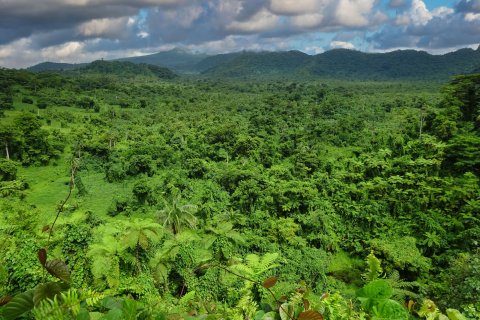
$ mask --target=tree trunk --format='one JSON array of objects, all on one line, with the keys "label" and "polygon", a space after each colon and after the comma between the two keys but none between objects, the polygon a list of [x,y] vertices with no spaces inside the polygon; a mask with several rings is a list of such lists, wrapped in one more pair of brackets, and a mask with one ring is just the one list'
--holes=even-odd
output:
[{"label": "tree trunk", "polygon": [[9,150],[8,146],[8,142],[6,141],[5,140],[5,145],[6,159],[9,160],[10,160]]},{"label": "tree trunk", "polygon": [[141,268],[139,256],[139,250],[140,248],[138,243],[137,242],[136,253],[136,259],[137,269],[137,273],[140,274],[141,272]]}]

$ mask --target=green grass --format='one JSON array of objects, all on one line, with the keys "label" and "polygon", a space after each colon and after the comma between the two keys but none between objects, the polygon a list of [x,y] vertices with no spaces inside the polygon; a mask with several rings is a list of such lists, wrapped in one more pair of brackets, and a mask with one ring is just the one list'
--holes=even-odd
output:
[{"label": "green grass", "polygon": [[[19,175],[23,177],[29,186],[25,193],[26,194],[25,201],[29,204],[35,206],[39,211],[42,217],[46,218],[53,217],[57,207],[67,196],[69,192],[69,169],[65,161],[60,160],[58,166],[20,168]],[[104,180],[104,174],[97,172],[81,172],[80,175],[88,194],[80,197],[76,189],[74,189],[72,194],[66,205],[66,208],[77,207],[72,214],[65,210],[65,216],[72,216],[72,218],[80,218],[87,211],[91,211],[100,216],[105,216],[113,198],[117,196],[130,193],[132,181],[127,181],[119,183],[109,183]]]}]

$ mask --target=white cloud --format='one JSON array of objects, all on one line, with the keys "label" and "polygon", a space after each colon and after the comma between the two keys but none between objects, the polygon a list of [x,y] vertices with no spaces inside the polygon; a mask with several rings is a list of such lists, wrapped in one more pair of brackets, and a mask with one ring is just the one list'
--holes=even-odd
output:
[{"label": "white cloud", "polygon": [[40,51],[41,56],[45,58],[53,58],[57,61],[64,61],[65,59],[74,58],[80,54],[85,45],[83,42],[73,41],[59,45],[45,48]]},{"label": "white cloud", "polygon": [[113,18],[95,19],[84,23],[77,27],[78,32],[82,35],[88,37],[103,37],[112,38],[120,37],[125,34],[125,31],[128,26],[132,26],[133,24],[131,20],[133,18],[125,17],[119,18]]},{"label": "white cloud", "polygon": [[291,24],[296,27],[301,28],[308,29],[312,29],[319,26],[323,23],[324,19],[324,15],[321,13],[313,13],[309,14],[306,14],[293,17],[290,20]]},{"label": "white cloud", "polygon": [[336,16],[339,24],[343,26],[352,27],[364,27],[369,25],[369,16],[372,11],[375,4],[377,0],[339,0],[337,5]]},{"label": "white cloud", "polygon": [[401,15],[397,16],[396,21],[396,25],[406,25],[410,24],[419,25],[426,25],[433,17],[432,13],[428,9],[423,1],[419,0],[413,0],[411,6],[410,10]]},{"label": "white cloud", "polygon": [[[309,11],[306,13],[298,14],[290,18],[290,24],[294,27],[304,29],[336,30],[343,28],[364,28],[381,23],[389,19],[387,16],[379,11],[374,10],[378,0],[325,0],[316,2],[317,9]],[[293,6],[289,13],[294,14]],[[296,1],[297,5],[301,8],[299,3]],[[285,0],[281,3],[285,4]]]},{"label": "white cloud", "polygon": [[355,47],[352,43],[344,41],[332,41],[330,44],[330,48],[335,49],[333,48],[351,49],[355,49]]},{"label": "white cloud", "polygon": [[271,0],[270,6],[270,10],[274,13],[282,15],[298,15],[305,14],[318,11],[323,8],[327,5],[333,1],[327,0]]},{"label": "white cloud", "polygon": [[225,27],[229,30],[248,33],[252,33],[268,31],[274,29],[278,25],[280,18],[265,9],[263,9],[255,14],[250,20],[244,21],[234,21]]},{"label": "white cloud", "polygon": [[432,15],[436,17],[444,18],[449,15],[453,14],[455,12],[454,9],[442,6],[437,8],[432,11]]},{"label": "white cloud", "polygon": [[464,15],[466,16],[464,17],[465,21],[469,22],[480,21],[480,13],[472,13],[470,12]]},{"label": "white cloud", "polygon": [[168,10],[165,10],[158,8],[155,10],[162,13],[162,17],[168,21],[175,22],[176,25],[185,28],[190,28],[193,24],[200,16],[203,12],[203,8],[199,6],[189,6],[181,10],[176,10],[172,9]]}]

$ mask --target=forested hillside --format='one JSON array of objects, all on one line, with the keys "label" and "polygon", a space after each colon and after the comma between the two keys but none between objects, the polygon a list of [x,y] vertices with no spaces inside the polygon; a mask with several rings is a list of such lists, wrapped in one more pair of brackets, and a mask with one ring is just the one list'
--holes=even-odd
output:
[{"label": "forested hillside", "polygon": [[[471,73],[480,67],[480,48],[476,50],[470,49],[462,49],[442,55],[433,55],[423,51],[409,50],[400,50],[384,53],[366,53],[354,50],[340,49],[331,50],[315,55],[309,55],[299,51],[289,51],[271,52],[267,51],[255,52],[246,51],[213,55],[209,56],[204,54],[190,53],[184,50],[176,49],[151,55],[118,59],[125,62],[151,65],[169,68],[178,73],[199,74],[204,78],[225,79],[252,79],[301,81],[320,79],[365,80],[432,80],[445,82],[453,75]],[[49,70],[56,71],[77,69],[85,65],[43,63],[29,68],[32,71],[44,71]]]},{"label": "forested hillside", "polygon": [[480,74],[458,76],[441,86],[427,82],[267,81],[214,80],[157,76],[147,72],[122,74],[86,68],[84,72],[36,74],[20,70],[0,70],[0,316],[6,319],[253,319],[480,319],[480,180]]}]

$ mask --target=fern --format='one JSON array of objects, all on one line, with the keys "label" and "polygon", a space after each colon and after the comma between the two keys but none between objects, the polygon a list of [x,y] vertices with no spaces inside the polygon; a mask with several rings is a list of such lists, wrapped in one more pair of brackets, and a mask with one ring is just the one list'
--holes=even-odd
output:
[{"label": "fern", "polygon": [[97,305],[104,296],[91,290],[83,291],[78,291],[74,289],[71,289],[56,296],[52,299],[43,299],[33,310],[32,312],[36,320],[60,320],[78,317],[81,312],[88,312],[81,306],[84,301],[88,307]]},{"label": "fern", "polygon": [[389,274],[388,278],[386,278],[387,281],[394,290],[393,295],[393,299],[399,301],[405,301],[407,297],[413,298],[417,298],[418,294],[414,293],[411,289],[419,285],[415,282],[410,282],[404,281],[400,279],[400,275],[398,271],[394,270],[393,272]]},{"label": "fern", "polygon": [[367,256],[366,261],[368,267],[367,272],[362,275],[364,279],[368,282],[372,281],[380,277],[380,276],[383,272],[383,270],[381,266],[381,262],[374,254],[372,250],[371,253]]}]

